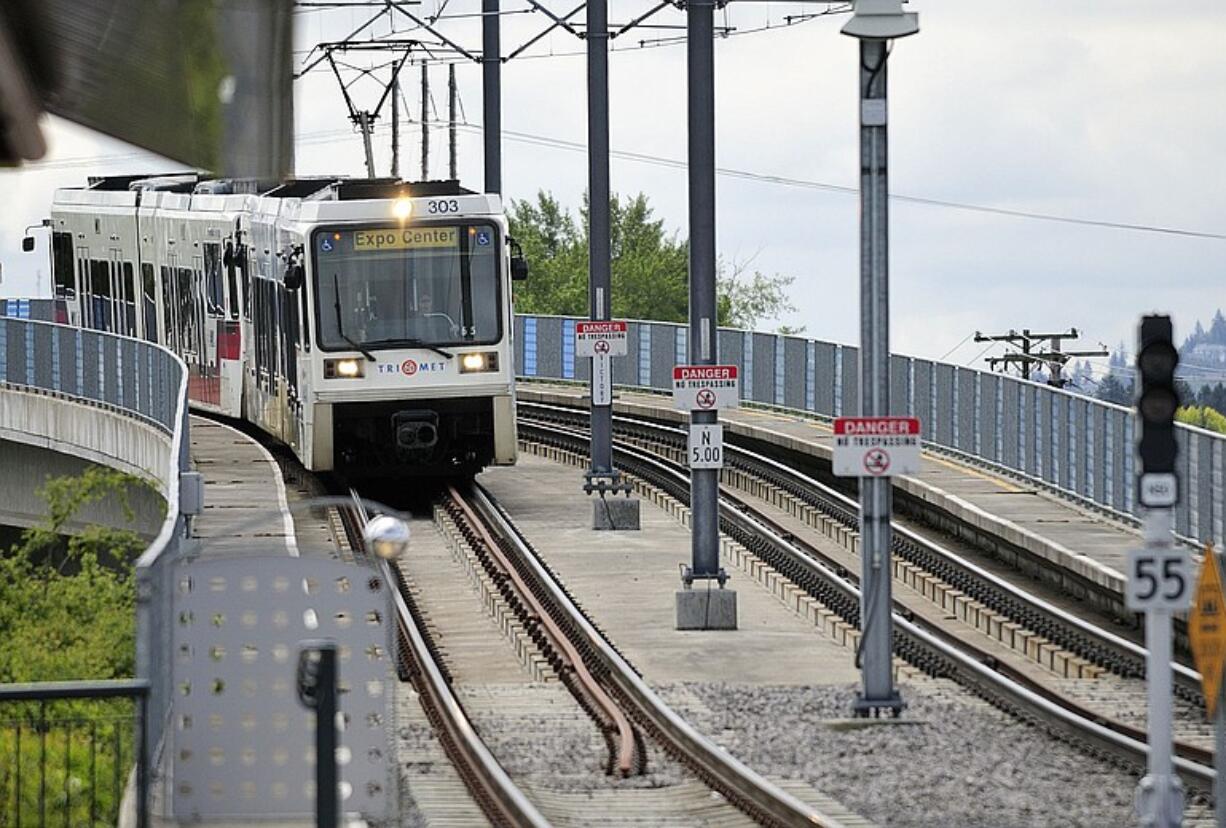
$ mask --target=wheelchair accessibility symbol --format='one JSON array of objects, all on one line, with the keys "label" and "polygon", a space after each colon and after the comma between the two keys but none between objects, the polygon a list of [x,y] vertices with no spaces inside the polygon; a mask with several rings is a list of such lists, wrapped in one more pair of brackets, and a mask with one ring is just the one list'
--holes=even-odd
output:
[{"label": "wheelchair accessibility symbol", "polygon": [[488,231],[477,231],[476,237],[476,241],[479,246],[487,246],[490,242],[490,235]]},{"label": "wheelchair accessibility symbol", "polygon": [[329,238],[325,236],[321,242],[321,251],[326,253],[327,252],[332,252],[334,248],[332,242]]}]

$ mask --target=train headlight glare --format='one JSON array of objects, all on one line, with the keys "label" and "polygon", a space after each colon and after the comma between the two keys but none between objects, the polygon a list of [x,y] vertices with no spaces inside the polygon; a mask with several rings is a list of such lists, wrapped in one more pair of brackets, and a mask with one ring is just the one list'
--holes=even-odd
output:
[{"label": "train headlight glare", "polygon": [[460,373],[470,373],[493,372],[498,370],[498,352],[471,352],[461,355],[460,360]]},{"label": "train headlight glare", "polygon": [[362,361],[350,358],[342,359],[327,359],[324,363],[324,370],[325,378],[361,378],[364,374],[364,366]]},{"label": "train headlight glare", "polygon": [[412,205],[410,200],[406,198],[398,198],[393,202],[392,209],[393,214],[398,220],[403,221],[410,217],[412,210]]}]

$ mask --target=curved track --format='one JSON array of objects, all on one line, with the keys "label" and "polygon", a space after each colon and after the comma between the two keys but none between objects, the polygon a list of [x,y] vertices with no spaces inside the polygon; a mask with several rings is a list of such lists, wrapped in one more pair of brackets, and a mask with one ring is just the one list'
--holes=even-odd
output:
[{"label": "curved track", "polygon": [[[895,605],[896,650],[899,655],[930,673],[952,677],[1000,706],[1041,723],[1055,734],[1135,767],[1144,767],[1147,750],[1144,733],[1105,712],[1075,701],[1005,666],[973,638],[922,622],[914,613]],[[1142,677],[1145,649],[1050,604],[906,528],[895,525],[894,553],[963,586],[966,592],[1048,636],[1087,659],[1125,677]],[[763,558],[852,625],[859,622],[858,581],[846,567],[831,561],[812,545],[781,528],[767,513],[725,486],[721,488],[721,530]],[[641,419],[615,417],[615,454],[622,468],[684,503],[688,502],[688,471],[673,459],[686,439],[683,430]],[[856,504],[845,496],[769,458],[726,444],[725,452],[732,464],[787,488],[832,519],[854,528],[858,522]],[[520,403],[520,436],[582,453],[588,449],[584,410],[530,403]],[[1177,768],[1189,785],[1207,793],[1213,784],[1212,752],[1194,745],[1178,744]],[[1180,664],[1172,665],[1177,682],[1187,696],[1199,690],[1199,675]]]}]

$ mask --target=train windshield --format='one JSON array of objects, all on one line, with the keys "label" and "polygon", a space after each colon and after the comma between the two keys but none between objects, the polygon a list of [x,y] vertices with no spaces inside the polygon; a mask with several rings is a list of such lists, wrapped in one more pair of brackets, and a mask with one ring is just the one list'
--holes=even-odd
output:
[{"label": "train windshield", "polygon": [[501,337],[498,237],[493,224],[471,224],[365,228],[332,228],[317,230],[313,235],[314,273],[316,282],[318,342],[325,351],[361,347],[372,350],[422,346],[455,346],[496,343]]}]

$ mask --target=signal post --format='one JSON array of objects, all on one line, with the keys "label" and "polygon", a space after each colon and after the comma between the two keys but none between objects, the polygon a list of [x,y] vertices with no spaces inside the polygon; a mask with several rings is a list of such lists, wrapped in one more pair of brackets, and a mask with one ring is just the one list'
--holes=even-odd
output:
[{"label": "signal post", "polygon": [[1126,607],[1146,614],[1148,717],[1148,772],[1137,788],[1136,805],[1141,824],[1155,828],[1172,828],[1181,824],[1184,801],[1182,785],[1172,766],[1172,612],[1187,609],[1192,599],[1191,560],[1188,550],[1175,547],[1173,535],[1173,509],[1179,502],[1180,490],[1176,467],[1177,446],[1174,425],[1179,399],[1174,377],[1179,355],[1174,345],[1172,324],[1169,316],[1143,316],[1139,332],[1137,400],[1138,451],[1137,500],[1144,510],[1143,547],[1129,551],[1127,565]]}]

